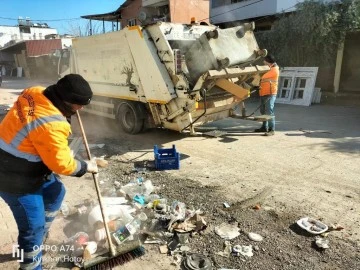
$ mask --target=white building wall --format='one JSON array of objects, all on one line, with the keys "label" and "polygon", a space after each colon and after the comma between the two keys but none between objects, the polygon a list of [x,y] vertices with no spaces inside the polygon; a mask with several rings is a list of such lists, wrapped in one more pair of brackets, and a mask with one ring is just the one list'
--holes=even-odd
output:
[{"label": "white building wall", "polygon": [[72,46],[72,39],[70,38],[62,38],[61,41],[62,45],[62,49],[68,48]]},{"label": "white building wall", "polygon": [[30,33],[21,33],[19,27],[17,26],[0,26],[0,48],[5,46],[8,43],[13,40],[17,42],[24,40],[45,39],[45,36],[49,34],[57,34],[57,30],[52,28],[44,28],[30,27]]},{"label": "white building wall", "polygon": [[0,47],[2,47],[7,43],[12,40],[16,40],[16,41],[20,40],[20,32],[18,27],[4,26],[0,26]]},{"label": "white building wall", "polygon": [[[285,11],[288,12],[295,10],[294,6],[299,2],[301,2],[304,0],[265,0],[261,1],[257,0],[248,0],[242,1],[238,3],[231,4],[231,0],[211,0],[210,7],[210,18],[211,23],[216,24],[227,22],[243,20],[250,18],[271,15]],[[217,6],[214,9],[213,6]]]}]

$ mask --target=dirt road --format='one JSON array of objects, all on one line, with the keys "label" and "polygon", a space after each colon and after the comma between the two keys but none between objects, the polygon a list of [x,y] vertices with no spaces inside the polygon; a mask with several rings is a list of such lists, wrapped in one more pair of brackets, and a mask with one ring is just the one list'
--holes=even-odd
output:
[{"label": "dirt road", "polygon": [[[320,219],[327,224],[340,224],[346,229],[333,235],[332,240],[337,243],[336,253],[339,258],[343,256],[348,259],[348,267],[359,266],[359,255],[360,223],[359,215],[360,207],[360,127],[359,123],[360,111],[359,107],[318,105],[304,107],[276,104],[276,136],[266,137],[251,132],[259,123],[240,120],[227,119],[206,125],[200,130],[221,130],[229,132],[218,138],[205,137],[201,135],[191,136],[161,129],[151,130],[139,135],[128,135],[123,133],[114,121],[83,114],[85,128],[91,143],[105,143],[104,153],[109,160],[121,161],[132,166],[144,160],[153,160],[153,146],[170,147],[175,144],[182,157],[180,170],[163,172],[169,178],[167,183],[156,179],[157,174],[150,174],[151,180],[162,185],[174,185],[164,189],[174,197],[179,197],[186,203],[187,198],[191,198],[199,206],[213,203],[218,207],[225,201],[232,204],[253,196],[265,188],[271,189],[270,196],[263,202],[262,209],[272,209],[281,220],[282,228],[278,223],[258,225],[261,219],[258,213],[248,211],[242,215],[236,214],[239,224],[250,224],[259,231],[263,226],[264,232],[274,230],[287,230],[299,217],[308,216]],[[133,265],[125,265],[124,269],[171,269],[168,263],[169,257],[152,252],[158,255],[138,261]],[[306,257],[313,252],[306,264],[308,269],[350,269],[331,263],[331,255],[324,264],[323,259],[316,255],[316,251],[308,248]],[[81,189],[85,197],[91,193],[83,182],[75,183],[73,178],[65,178],[64,181],[68,187],[67,201],[75,201],[81,198],[78,193]],[[244,269],[299,269],[300,261],[294,262],[287,267],[278,268],[276,263],[261,253],[256,260],[266,257],[268,261],[258,265],[246,264]],[[20,92],[14,88],[1,89],[0,103],[8,103],[13,95]],[[349,243],[351,256],[339,248],[342,241]],[[249,113],[257,107],[257,102],[247,104]],[[267,238],[272,245],[271,237],[280,238],[284,236],[269,233]],[[296,248],[296,238],[301,243],[302,239],[291,236],[291,245]],[[204,194],[193,194],[188,185],[194,185],[194,192],[204,192]],[[74,134],[80,134],[74,120]],[[280,244],[284,244],[280,251],[286,249],[286,245],[279,238]],[[299,256],[292,252],[293,259],[298,260]],[[159,256],[166,261],[159,265]],[[119,168],[115,178],[124,171]],[[236,266],[242,261],[230,263]],[[5,208],[2,202],[0,208]]]}]

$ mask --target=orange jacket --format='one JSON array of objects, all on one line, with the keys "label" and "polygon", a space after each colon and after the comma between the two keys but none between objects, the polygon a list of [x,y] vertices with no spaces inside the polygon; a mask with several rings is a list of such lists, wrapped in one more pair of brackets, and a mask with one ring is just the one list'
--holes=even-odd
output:
[{"label": "orange jacket", "polygon": [[260,96],[271,95],[275,95],[277,94],[279,75],[279,67],[275,64],[273,64],[270,68],[270,70],[263,75],[260,82],[260,89],[259,94]]},{"label": "orange jacket", "polygon": [[[30,181],[33,185],[41,186],[41,179],[52,171],[59,174],[80,176],[84,174],[86,170],[86,165],[84,161],[79,161],[74,159],[71,154],[67,139],[71,132],[71,128],[65,117],[61,113],[43,94],[44,87],[32,87],[23,91],[14,105],[0,124],[0,172],[7,176],[7,181],[11,181],[12,177],[17,180],[21,179],[21,173],[28,180],[32,177],[37,180]],[[0,179],[0,191],[2,186],[6,180]],[[6,160],[11,166],[6,166],[5,162],[1,158]],[[18,164],[17,170],[15,170],[16,164]]]}]

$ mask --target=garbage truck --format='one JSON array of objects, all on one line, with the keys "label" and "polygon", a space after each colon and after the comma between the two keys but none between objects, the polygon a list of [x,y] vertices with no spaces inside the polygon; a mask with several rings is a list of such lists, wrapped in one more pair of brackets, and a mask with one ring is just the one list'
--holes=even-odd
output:
[{"label": "garbage truck", "polygon": [[194,126],[233,116],[241,117],[234,111],[234,107],[249,97],[249,85],[258,82],[262,74],[269,70],[267,66],[254,64],[262,57],[266,56],[266,50],[259,48],[254,35],[254,23],[246,23],[232,28],[222,29],[213,25],[158,22],[144,26],[131,26],[118,31],[73,39],[71,48],[62,52],[58,65],[60,78],[70,73],[80,74],[88,81],[94,93],[92,103],[83,109],[87,112],[115,119],[126,133],[135,134],[152,127],[161,127],[177,131],[194,133]]}]

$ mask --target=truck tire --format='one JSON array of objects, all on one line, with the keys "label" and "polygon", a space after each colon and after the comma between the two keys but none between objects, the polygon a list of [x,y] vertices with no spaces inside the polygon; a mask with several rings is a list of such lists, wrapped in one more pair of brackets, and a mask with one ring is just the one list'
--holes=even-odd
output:
[{"label": "truck tire", "polygon": [[122,101],[118,104],[117,109],[116,118],[124,132],[128,133],[129,134],[136,134],[142,131],[142,130],[144,126],[145,116],[145,109],[143,104],[139,102],[125,100],[123,101]]}]

